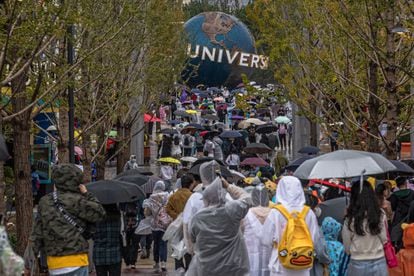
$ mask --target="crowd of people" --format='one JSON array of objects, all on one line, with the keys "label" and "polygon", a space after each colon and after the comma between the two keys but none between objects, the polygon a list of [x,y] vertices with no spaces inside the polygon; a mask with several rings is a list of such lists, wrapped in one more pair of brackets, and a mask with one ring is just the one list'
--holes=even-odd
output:
[{"label": "crowd of people", "polygon": [[[81,184],[82,172],[72,165],[62,164],[52,171],[57,191],[40,199],[37,219],[31,240],[34,253],[43,252],[50,275],[89,275],[89,266],[93,264],[97,275],[122,275],[122,261],[131,273],[142,259],[152,257],[155,272],[166,272],[169,253],[175,260],[175,274],[180,275],[382,275],[410,275],[414,270],[412,259],[414,255],[414,191],[409,188],[408,178],[398,177],[395,181],[397,187],[391,188],[392,182],[381,183],[375,186],[366,179],[354,180],[349,194],[332,187],[327,190],[320,187],[318,193],[312,193],[308,183],[290,175],[278,176],[276,190],[264,184],[268,179],[256,176],[251,185],[225,175],[223,165],[218,161],[211,158],[204,158],[196,173],[180,170],[175,184],[169,190],[162,179],[154,183],[152,192],[142,201],[103,205]],[[326,215],[320,209],[319,201],[327,202],[332,199],[345,198],[348,204],[342,211],[342,216],[334,218]],[[398,253],[392,265],[387,252],[387,243]],[[88,240],[93,240],[93,258],[89,257]]]},{"label": "crowd of people", "polygon": [[[54,167],[52,173],[56,191],[40,199],[33,231],[25,258],[26,275],[32,275],[37,263],[51,275],[83,276],[94,270],[97,276],[137,272],[137,265],[144,259],[152,258],[154,273],[168,273],[168,258],[174,258],[174,274],[192,276],[250,275],[254,276],[293,275],[414,275],[414,192],[408,178],[401,176],[385,181],[363,177],[335,180],[346,184],[326,186],[310,181],[301,180],[295,177],[285,154],[289,148],[292,132],[289,122],[275,119],[287,115],[288,110],[282,106],[274,107],[260,113],[255,107],[265,99],[255,98],[248,99],[252,108],[245,112],[231,108],[233,99],[228,93],[218,92],[203,98],[195,92],[188,92],[177,101],[174,110],[162,111],[178,117],[170,119],[169,126],[158,132],[158,156],[160,163],[159,174],[140,187],[147,196],[139,200],[102,205],[82,184],[82,172],[75,165],[63,164]],[[124,171],[143,178],[143,173],[133,154],[124,167]]]}]

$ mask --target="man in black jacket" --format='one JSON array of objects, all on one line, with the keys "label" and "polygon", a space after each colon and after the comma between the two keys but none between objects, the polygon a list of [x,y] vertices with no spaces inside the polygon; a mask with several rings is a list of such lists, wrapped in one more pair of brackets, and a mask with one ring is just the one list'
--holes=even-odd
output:
[{"label": "man in black jacket", "polygon": [[410,205],[414,200],[414,191],[407,188],[408,180],[404,177],[397,177],[395,181],[399,190],[395,192],[391,195],[389,199],[394,215],[392,223],[392,227],[398,225],[408,214]]}]

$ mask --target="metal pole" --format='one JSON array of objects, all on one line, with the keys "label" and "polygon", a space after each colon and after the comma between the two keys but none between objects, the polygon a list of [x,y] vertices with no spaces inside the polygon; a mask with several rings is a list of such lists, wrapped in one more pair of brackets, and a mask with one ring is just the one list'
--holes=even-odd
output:
[{"label": "metal pole", "polygon": [[[70,81],[68,87],[68,98],[69,112],[68,116],[69,120],[69,145],[68,143],[69,151],[69,163],[75,163],[74,138],[74,90],[72,81],[73,77],[71,73],[69,73],[69,79]],[[69,66],[74,65],[74,51],[73,44],[72,40],[74,36],[74,25],[69,25],[67,32],[67,59]]]}]

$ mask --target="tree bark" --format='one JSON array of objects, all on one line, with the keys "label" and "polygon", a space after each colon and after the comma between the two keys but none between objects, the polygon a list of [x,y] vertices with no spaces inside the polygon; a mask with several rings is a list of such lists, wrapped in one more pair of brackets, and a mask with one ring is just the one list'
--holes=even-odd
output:
[{"label": "tree bark", "polygon": [[[25,249],[32,229],[33,207],[32,189],[31,185],[30,154],[30,146],[31,108],[29,110],[16,117],[13,121],[13,140],[14,154],[13,158],[14,162],[15,188],[15,194],[17,242],[17,248],[16,250],[19,255],[23,255]],[[17,96],[13,98],[12,102],[13,112],[18,112],[27,106],[28,102],[25,83],[26,81],[26,74],[24,74],[12,82],[12,91]]]},{"label": "tree bark", "polygon": [[130,150],[130,143],[131,139],[130,138],[131,132],[129,127],[122,124],[118,130],[119,140],[120,141],[117,147],[118,149],[122,146],[122,150],[117,154],[117,174],[122,173],[125,163],[129,160]]},{"label": "tree bark", "polygon": [[6,205],[5,194],[6,185],[4,177],[4,162],[2,161],[0,161],[0,217],[4,217],[6,209]]},{"label": "tree bark", "polygon": [[60,134],[59,136],[58,153],[58,157],[59,163],[69,163],[69,147],[68,149],[69,141],[69,122],[68,109],[65,105],[65,100],[63,100],[63,103],[59,110],[59,130]]},{"label": "tree bark", "polygon": [[386,79],[385,88],[387,94],[386,99],[387,106],[386,117],[386,121],[388,126],[387,133],[385,137],[386,155],[388,159],[396,159],[397,155],[396,146],[396,139],[398,123],[397,119],[398,115],[397,106],[398,102],[396,82],[397,81],[395,61],[395,46],[394,35],[391,31],[395,25],[394,20],[393,3],[389,3],[388,11],[386,15],[387,25],[386,50],[385,78]]},{"label": "tree bark", "polygon": [[[370,95],[368,100],[369,116],[368,124],[369,132],[376,136],[380,135],[378,132],[379,120],[379,102],[377,98],[371,95]],[[378,65],[373,61],[369,62],[368,74],[369,88],[370,92],[374,95],[378,95]],[[380,141],[374,137],[368,134],[367,141],[367,150],[370,152],[376,152],[380,153]]]}]

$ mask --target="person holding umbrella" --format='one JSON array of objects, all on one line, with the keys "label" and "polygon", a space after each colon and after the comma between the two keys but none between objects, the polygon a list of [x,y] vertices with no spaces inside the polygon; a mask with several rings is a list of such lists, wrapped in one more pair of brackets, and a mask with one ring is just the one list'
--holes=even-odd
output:
[{"label": "person holding umbrella", "polygon": [[348,206],[342,231],[342,238],[346,253],[350,255],[350,262],[348,268],[348,275],[369,275],[388,276],[387,263],[384,254],[384,244],[388,241],[387,236],[387,220],[386,215],[382,212],[371,184],[367,181],[362,180],[358,183],[354,183],[351,189],[351,196],[349,206]]}]

